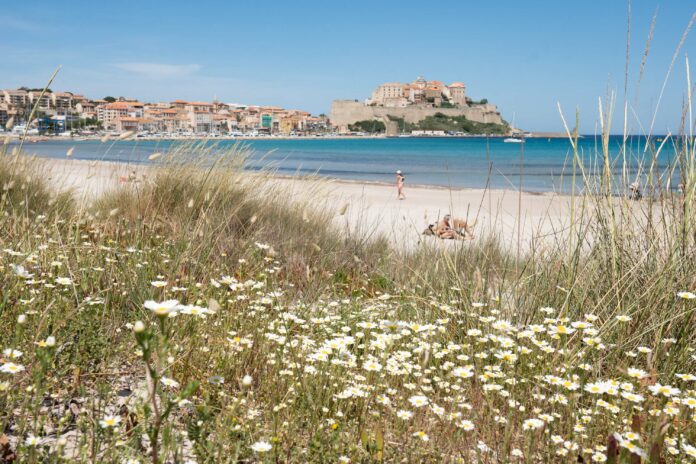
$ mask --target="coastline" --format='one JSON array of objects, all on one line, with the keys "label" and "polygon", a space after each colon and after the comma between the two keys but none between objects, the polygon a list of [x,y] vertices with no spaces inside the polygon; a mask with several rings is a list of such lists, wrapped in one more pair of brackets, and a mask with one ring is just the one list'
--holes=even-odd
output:
[{"label": "coastline", "polygon": [[[231,141],[238,140],[243,141],[266,140],[344,140],[410,138],[419,139],[450,139],[487,138],[504,139],[512,136],[508,134],[477,134],[455,135],[413,135],[407,134],[397,135],[371,134],[359,135],[317,134],[315,135],[297,135],[293,136],[285,135],[229,136],[185,136],[175,137],[153,136],[141,136],[128,138],[127,140],[158,141]],[[34,143],[48,141],[71,141],[75,142],[91,140],[96,141],[105,136],[101,135],[83,135],[72,137],[26,135],[24,143]],[[568,138],[567,134],[561,133],[539,133],[525,136],[525,139],[543,138],[564,139]],[[8,137],[10,141],[17,141],[23,136],[15,134],[0,133],[0,136]],[[119,140],[119,134],[110,134],[108,141]]]},{"label": "coastline", "polygon": [[[550,243],[563,236],[570,218],[571,196],[549,192],[539,194],[502,189],[450,188],[435,186],[406,185],[406,200],[397,200],[395,187],[391,184],[305,176],[301,177],[277,175],[271,171],[260,172],[244,171],[245,180],[262,183],[261,195],[269,190],[282,191],[284,196],[292,201],[303,202],[335,213],[333,221],[338,229],[350,234],[361,234],[366,237],[382,235],[398,248],[412,249],[423,242],[447,246],[466,245],[472,242],[441,240],[421,235],[428,225],[436,222],[448,213],[476,224],[474,231],[477,240],[492,238],[498,239],[504,246],[523,251],[543,243]],[[58,189],[73,191],[77,199],[87,204],[100,195],[119,188],[129,188],[152,180],[151,172],[154,166],[143,164],[31,157],[46,174],[47,180]]]}]

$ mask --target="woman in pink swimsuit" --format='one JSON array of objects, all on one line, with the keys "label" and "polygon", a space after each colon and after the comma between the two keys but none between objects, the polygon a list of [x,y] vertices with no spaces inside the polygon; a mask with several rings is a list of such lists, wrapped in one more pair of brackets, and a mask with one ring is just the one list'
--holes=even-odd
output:
[{"label": "woman in pink swimsuit", "polygon": [[401,170],[397,170],[396,173],[397,196],[399,200],[405,199],[405,196],[403,192],[405,178],[403,175]]}]

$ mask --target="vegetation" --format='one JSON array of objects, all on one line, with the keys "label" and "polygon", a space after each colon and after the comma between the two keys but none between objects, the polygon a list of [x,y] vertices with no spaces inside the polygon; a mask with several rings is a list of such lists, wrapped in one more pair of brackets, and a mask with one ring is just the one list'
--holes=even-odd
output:
[{"label": "vegetation", "polygon": [[384,122],[377,120],[361,120],[363,121],[358,121],[353,124],[349,125],[349,130],[355,132],[380,133],[385,132],[386,128]]},{"label": "vegetation", "polygon": [[673,140],[681,149],[678,163],[689,193],[681,196],[666,191],[647,200],[638,211],[660,211],[653,221],[644,221],[628,199],[608,202],[603,179],[585,181],[589,195],[575,198],[570,230],[551,244],[522,256],[501,248],[493,237],[451,250],[425,246],[409,252],[390,249],[384,241],[339,233],[330,224],[337,212],[286,200],[290,196],[264,176],[243,175],[244,152],[215,153],[215,164],[206,166],[211,148],[189,145],[163,155],[144,181],[104,194],[86,206],[44,184],[41,163],[17,154],[4,153],[0,179],[3,186],[0,249],[0,295],[2,359],[0,366],[0,451],[25,463],[66,460],[175,462],[304,461],[453,461],[499,462],[501,456],[532,462],[611,460],[614,454],[626,460],[678,461],[693,452],[696,441],[693,343],[696,281],[691,267],[696,258],[694,143],[686,137]]},{"label": "vegetation", "polygon": [[[269,175],[243,172],[246,153],[238,148],[223,153],[207,145],[186,145],[150,157],[154,165],[134,182],[86,199],[50,186],[48,167],[5,142],[0,149],[0,346],[0,462],[208,463],[231,462],[536,462],[687,463],[696,458],[696,274],[696,141],[691,133],[665,137],[678,153],[669,166],[683,184],[678,192],[664,184],[653,161],[644,167],[643,191],[652,193],[639,202],[612,193],[629,189],[627,174],[615,187],[609,150],[612,116],[610,109],[600,116],[601,140],[594,154],[577,152],[578,128],[569,129],[574,179],[582,189],[574,190],[566,228],[524,253],[503,247],[494,235],[454,248],[425,243],[413,250],[395,250],[379,237],[363,237],[332,225],[350,205],[334,211],[297,200]],[[624,159],[657,159],[660,147],[650,143],[645,155],[622,146]],[[436,115],[431,123],[464,126],[469,122]],[[603,167],[598,175],[583,171],[582,156]]]},{"label": "vegetation", "polygon": [[82,129],[89,128],[101,129],[102,125],[102,122],[95,118],[87,118],[83,119],[81,118],[76,120],[70,120],[67,124],[67,130],[78,130]]},{"label": "vegetation", "polygon": [[509,131],[509,127],[507,123],[502,125],[493,123],[480,123],[472,121],[463,116],[449,116],[439,112],[432,116],[429,116],[415,124],[406,122],[401,118],[389,116],[390,120],[397,122],[400,132],[411,132],[415,130],[441,131],[450,132],[459,132],[475,134],[504,134]]},{"label": "vegetation", "polygon": [[111,103],[112,103],[116,101],[116,98],[112,96],[107,96],[102,99],[108,102]]}]

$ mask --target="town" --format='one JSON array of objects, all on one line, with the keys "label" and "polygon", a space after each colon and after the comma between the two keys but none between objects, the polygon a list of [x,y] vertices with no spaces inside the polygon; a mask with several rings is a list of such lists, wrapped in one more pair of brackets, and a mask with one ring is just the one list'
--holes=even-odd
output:
[{"label": "town", "polygon": [[214,98],[212,102],[176,100],[167,102],[147,103],[133,98],[108,96],[94,100],[77,93],[25,87],[0,90],[0,131],[6,130],[13,136],[98,136],[102,134],[133,133],[140,137],[187,138],[281,136],[289,137],[302,136],[376,135],[395,136],[458,136],[515,134],[519,131],[503,120],[497,106],[485,99],[473,100],[467,96],[465,83],[457,82],[447,85],[439,81],[419,77],[411,83],[388,82],[378,85],[369,97],[363,100],[334,100],[330,116],[276,106],[243,105],[236,103],[223,103]]},{"label": "town", "polygon": [[[18,135],[26,132],[30,135],[89,135],[98,132],[112,132],[116,133],[133,132],[147,135],[186,136],[259,135],[304,135],[325,133],[330,130],[329,119],[324,115],[313,116],[308,111],[290,110],[275,106],[259,106],[223,103],[216,100],[210,102],[175,100],[170,102],[144,103],[135,99],[107,97],[94,101],[80,94],[39,89],[20,88],[9,90],[0,90],[0,126]],[[30,120],[32,109],[36,113]]]}]

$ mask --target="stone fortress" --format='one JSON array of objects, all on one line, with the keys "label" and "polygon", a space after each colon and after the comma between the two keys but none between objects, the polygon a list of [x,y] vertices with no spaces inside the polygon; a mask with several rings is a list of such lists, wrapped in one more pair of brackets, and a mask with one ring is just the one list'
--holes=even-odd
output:
[{"label": "stone fortress", "polygon": [[446,85],[439,81],[427,81],[421,77],[410,83],[384,83],[377,87],[370,97],[363,102],[355,100],[336,100],[332,103],[330,120],[334,126],[339,128],[339,132],[349,132],[348,126],[359,121],[372,120],[379,120],[387,123],[387,132],[394,132],[395,123],[389,118],[398,118],[410,123],[417,123],[429,116],[441,113],[447,116],[464,116],[469,120],[476,122],[500,124],[504,123],[496,106],[485,101],[475,102],[467,97],[465,84],[458,82]]}]

